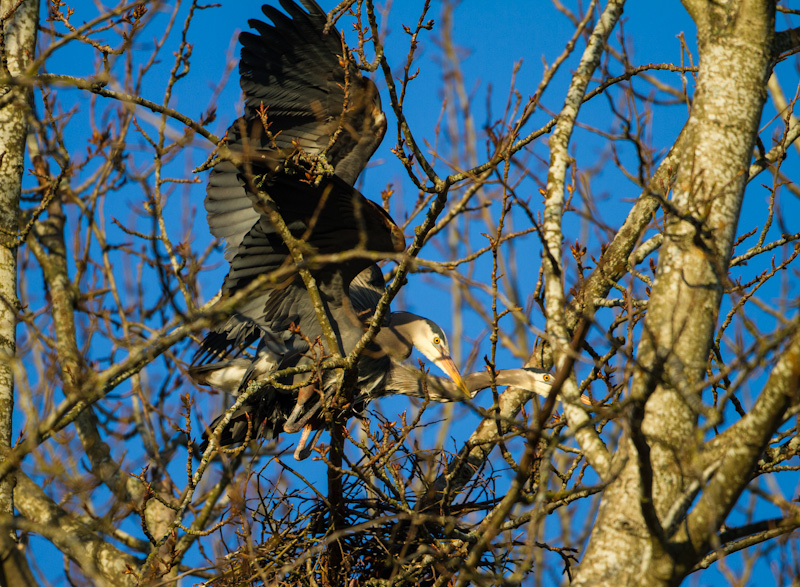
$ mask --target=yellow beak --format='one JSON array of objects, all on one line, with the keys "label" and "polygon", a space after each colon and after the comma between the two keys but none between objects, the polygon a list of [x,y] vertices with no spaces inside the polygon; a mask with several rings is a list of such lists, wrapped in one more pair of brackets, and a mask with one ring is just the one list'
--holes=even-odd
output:
[{"label": "yellow beak", "polygon": [[465,398],[471,398],[472,396],[452,358],[449,356],[442,356],[434,363],[455,382],[461,392],[464,394]]}]

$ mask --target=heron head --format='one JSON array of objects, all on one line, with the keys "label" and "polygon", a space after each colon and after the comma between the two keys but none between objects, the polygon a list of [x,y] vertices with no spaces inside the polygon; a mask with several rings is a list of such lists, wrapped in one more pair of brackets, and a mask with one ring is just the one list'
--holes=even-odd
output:
[{"label": "heron head", "polygon": [[453,380],[466,397],[472,397],[461,375],[452,358],[446,336],[440,327],[431,321],[420,317],[414,324],[411,334],[411,341],[413,345],[417,349]]}]

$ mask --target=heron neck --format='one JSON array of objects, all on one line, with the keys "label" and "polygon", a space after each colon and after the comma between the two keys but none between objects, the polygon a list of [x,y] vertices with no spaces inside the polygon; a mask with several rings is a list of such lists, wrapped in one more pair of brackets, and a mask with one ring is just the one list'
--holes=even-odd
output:
[{"label": "heron neck", "polygon": [[[425,373],[412,367],[395,363],[392,367],[390,379],[386,387],[386,392],[425,397],[439,401],[448,401],[462,397],[462,393],[456,384],[449,379]],[[496,371],[495,376],[485,370],[471,373],[463,377],[468,389],[473,396],[480,390],[490,387],[494,382],[499,386],[511,386],[520,387],[546,397],[550,389],[549,385],[539,381],[540,373],[535,369],[508,369]]]}]

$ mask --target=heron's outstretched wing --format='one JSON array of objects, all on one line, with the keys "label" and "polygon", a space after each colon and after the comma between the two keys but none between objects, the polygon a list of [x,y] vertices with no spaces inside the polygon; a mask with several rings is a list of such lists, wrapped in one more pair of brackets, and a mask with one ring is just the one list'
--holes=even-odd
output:
[{"label": "heron's outstretched wing", "polygon": [[260,217],[247,193],[241,171],[249,165],[254,173],[275,172],[283,169],[288,158],[295,157],[317,161],[333,171],[344,183],[352,186],[381,141],[386,129],[386,120],[380,106],[380,98],[374,83],[360,74],[335,27],[325,34],[326,15],[313,0],[301,0],[308,13],[294,2],[280,0],[288,16],[267,4],[261,8],[272,24],[254,20],[248,21],[258,34],[247,32],[241,34],[240,82],[245,95],[245,115],[231,126],[227,134],[227,145],[237,162],[223,161],[215,167],[210,176],[206,204],[211,232],[226,241],[226,259],[230,261],[236,254],[236,249]]},{"label": "heron's outstretched wing", "polygon": [[249,24],[258,34],[247,32],[241,34],[240,84],[245,95],[245,120],[259,120],[259,110],[265,107],[270,137],[259,131],[258,144],[269,141],[268,148],[276,147],[290,152],[299,146],[308,155],[317,156],[323,154],[338,176],[352,185],[383,138],[386,122],[375,83],[363,76],[355,64],[338,31],[332,27],[326,34],[327,15],[313,0],[300,0],[308,12],[290,0],[280,0],[288,16],[270,5],[262,6],[262,11],[272,24],[250,19]]},{"label": "heron's outstretched wing", "polygon": [[[321,266],[312,261],[313,255],[332,255],[360,249],[374,252],[395,253],[404,250],[405,243],[403,233],[383,209],[336,176],[319,178],[315,181],[307,181],[285,172],[253,178],[253,184],[258,181],[259,197],[253,197],[259,208],[273,207],[278,211],[294,237],[305,242],[305,256],[311,260],[312,272]],[[262,214],[257,222],[242,239],[231,262],[231,270],[224,284],[225,291],[234,291],[258,276],[292,263],[288,248],[266,214]],[[328,260],[328,264],[345,274],[347,283],[363,270],[374,263],[369,259],[344,258]]]}]

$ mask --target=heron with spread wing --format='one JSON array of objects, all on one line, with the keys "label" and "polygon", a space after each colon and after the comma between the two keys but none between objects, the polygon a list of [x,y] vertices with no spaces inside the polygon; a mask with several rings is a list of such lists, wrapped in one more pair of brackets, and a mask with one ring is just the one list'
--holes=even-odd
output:
[{"label": "heron with spread wing", "polygon": [[[352,187],[384,136],[386,123],[375,84],[361,74],[335,27],[326,32],[327,16],[313,0],[301,0],[305,10],[291,0],[280,0],[286,14],[267,4],[261,9],[272,24],[249,20],[256,33],[242,32],[240,74],[245,100],[245,114],[228,129],[225,157],[211,171],[205,202],[210,231],[225,242],[225,257],[231,266],[221,292],[231,296],[262,276],[280,276],[259,285],[229,319],[208,334],[194,358],[189,373],[196,382],[235,394],[244,390],[248,384],[290,367],[307,367],[259,390],[240,407],[220,434],[220,446],[258,437],[276,438],[280,432],[302,432],[294,457],[307,458],[325,424],[324,409],[342,385],[341,369],[316,370],[324,357],[350,354],[365,333],[385,288],[382,273],[369,257],[347,254],[355,250],[392,255],[405,250],[404,234],[384,210]],[[386,315],[380,330],[360,355],[350,409],[357,410],[370,398],[390,393],[423,394],[440,401],[463,399],[492,384],[484,376],[462,379],[451,357],[444,331],[431,321],[404,311]],[[448,375],[449,381],[403,365],[414,347]],[[546,395],[550,376],[530,370],[510,370],[502,377],[513,379],[513,373],[530,388]],[[305,280],[295,263],[300,253],[308,270]],[[320,313],[331,328],[327,332],[321,324]],[[308,285],[317,291],[316,306]]]},{"label": "heron with spread wing", "polygon": [[[240,77],[245,97],[245,115],[234,123],[227,133],[228,156],[212,170],[205,200],[211,234],[224,240],[230,269],[223,285],[223,294],[234,294],[260,276],[287,269],[282,280],[259,289],[226,322],[208,334],[189,369],[194,381],[237,394],[250,382],[282,369],[313,364],[320,356],[349,353],[361,338],[374,312],[374,299],[384,287],[382,275],[372,260],[354,258],[312,266],[310,271],[337,347],[333,348],[324,333],[310,294],[294,264],[293,255],[270,214],[277,211],[293,239],[313,265],[313,258],[359,249],[390,254],[402,252],[406,246],[402,232],[382,208],[359,193],[353,185],[385,133],[386,123],[375,83],[360,74],[336,29],[324,32],[327,16],[313,1],[303,0],[306,11],[293,2],[281,2],[286,14],[269,5],[261,9],[273,24],[250,20],[255,33],[241,33]],[[244,404],[220,438],[223,445],[258,436],[274,437],[280,432],[304,431],[295,456],[305,457],[317,438],[308,443],[309,433],[322,428],[321,408],[340,383],[340,377],[326,371],[321,378],[305,372],[284,378],[281,386],[265,388]],[[464,396],[466,388],[451,358],[444,332],[434,323],[406,312],[388,315],[383,328],[359,359],[356,386],[361,398],[380,393],[393,364],[409,356],[413,346],[451,377]],[[358,275],[366,270],[365,276],[352,285]]]}]

